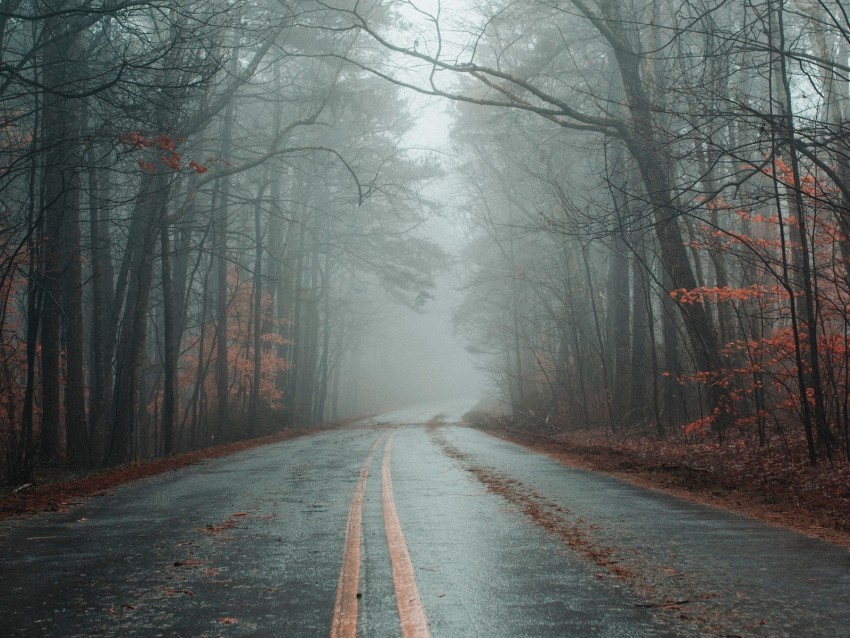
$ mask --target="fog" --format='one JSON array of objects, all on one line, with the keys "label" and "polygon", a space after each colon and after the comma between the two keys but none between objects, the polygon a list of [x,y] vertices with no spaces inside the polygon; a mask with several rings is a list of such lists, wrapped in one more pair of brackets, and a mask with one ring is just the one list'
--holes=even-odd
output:
[{"label": "fog", "polygon": [[375,300],[376,320],[367,328],[362,350],[358,354],[360,361],[358,371],[351,380],[360,411],[369,413],[412,404],[442,400],[482,398],[488,394],[489,388],[484,374],[476,366],[475,360],[465,349],[465,340],[453,328],[453,312],[460,298],[458,290],[459,280],[455,272],[449,272],[439,277],[433,291],[434,299],[429,301],[425,309],[419,312],[394,304],[388,300]]},{"label": "fog", "polygon": [[[804,3],[791,15],[782,3],[709,3],[710,11],[683,2],[273,2],[168,0],[163,3],[127,2],[96,9],[74,2],[52,14],[38,3],[14,3],[21,13],[0,18],[0,51],[4,67],[0,148],[0,428],[6,473],[29,477],[36,462],[82,468],[133,461],[426,400],[494,395],[529,424],[647,428],[659,435],[755,427],[763,443],[775,413],[803,427],[813,461],[850,427],[846,396],[850,368],[846,345],[850,191],[846,136],[848,82],[840,51],[847,31],[820,3]],[[794,411],[810,395],[813,410]]]},{"label": "fog", "polygon": [[444,101],[412,94],[407,97],[409,107],[415,115],[415,125],[402,139],[399,145],[412,149],[416,155],[437,157],[447,174],[429,183],[421,192],[421,196],[435,204],[426,218],[411,233],[437,243],[450,257],[446,269],[437,275],[434,288],[428,291],[431,297],[422,307],[412,309],[379,294],[372,303],[373,317],[365,331],[362,348],[358,352],[359,367],[351,380],[352,400],[358,411],[370,413],[420,403],[459,399],[481,399],[493,393],[492,385],[480,367],[483,362],[466,351],[467,339],[455,329],[454,313],[464,297],[462,289],[466,266],[461,255],[468,237],[468,227],[456,206],[457,184],[452,176],[453,154],[449,136],[453,119]]}]

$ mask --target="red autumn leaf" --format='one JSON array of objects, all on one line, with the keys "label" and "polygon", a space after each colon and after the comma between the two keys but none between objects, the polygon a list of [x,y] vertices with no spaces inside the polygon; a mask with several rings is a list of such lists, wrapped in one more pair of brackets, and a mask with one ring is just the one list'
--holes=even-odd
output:
[{"label": "red autumn leaf", "polygon": [[141,158],[136,161],[144,171],[148,173],[152,173],[156,170],[154,164]]},{"label": "red autumn leaf", "polygon": [[173,151],[175,147],[174,141],[166,134],[163,134],[156,137],[156,142],[160,149],[167,151]]},{"label": "red autumn leaf", "polygon": [[148,147],[151,143],[148,139],[141,135],[140,131],[134,131],[121,136],[119,139],[121,143],[127,146],[132,146],[136,148],[143,148]]},{"label": "red autumn leaf", "polygon": [[202,174],[206,173],[209,169],[207,167],[194,161],[190,161],[188,165],[191,169],[195,170],[197,173]]},{"label": "red autumn leaf", "polygon": [[177,153],[171,152],[162,156],[161,161],[169,168],[175,171],[179,171],[180,169],[181,156]]}]

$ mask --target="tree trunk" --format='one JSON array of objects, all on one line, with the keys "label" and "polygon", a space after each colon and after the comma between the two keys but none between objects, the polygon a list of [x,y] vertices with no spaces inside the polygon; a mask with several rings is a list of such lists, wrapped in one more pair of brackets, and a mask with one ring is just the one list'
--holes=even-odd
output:
[{"label": "tree trunk", "polygon": [[[43,212],[45,221],[43,285],[45,292],[41,333],[42,387],[43,404],[42,451],[47,462],[56,462],[61,452],[62,427],[61,400],[64,395],[66,454],[69,467],[78,468],[89,465],[87,428],[84,397],[85,381],[83,364],[82,289],[80,238],[81,107],[79,99],[65,97],[77,80],[77,65],[81,56],[80,32],[68,19],[51,16],[45,20],[43,138],[47,143],[43,180]],[[62,383],[62,355],[64,349],[64,383]]]},{"label": "tree trunk", "polygon": [[111,246],[102,216],[101,186],[94,145],[90,140],[87,149],[87,162],[89,205],[89,228],[92,306],[90,315],[91,329],[91,374],[92,380],[89,403],[89,426],[92,462],[96,465],[102,462],[106,444],[107,426],[113,379],[112,372],[112,356],[115,348],[114,331],[106,328],[112,323],[114,296],[114,271],[112,261]]},{"label": "tree trunk", "polygon": [[[629,405],[629,424],[635,425],[643,422],[647,417],[647,381],[651,379],[655,384],[660,372],[656,366],[649,365],[651,350],[654,354],[655,347],[650,334],[654,319],[652,312],[652,302],[646,251],[646,240],[642,235],[643,231],[637,230],[632,233],[633,256],[632,263],[632,293],[633,307],[631,327],[631,347]],[[656,417],[659,428],[662,421]],[[657,404],[657,393],[653,399]]]},{"label": "tree trunk", "polygon": [[[217,408],[217,432],[219,437],[227,438],[229,411],[228,399],[230,382],[230,371],[228,359],[228,249],[227,245],[228,221],[228,210],[230,203],[230,178],[226,176],[221,179],[218,205],[214,207],[213,213],[215,221],[213,227],[214,236],[213,245],[216,278],[215,283],[215,326],[216,354],[215,377]],[[232,151],[232,130],[234,114],[233,101],[226,108],[222,128],[222,156],[229,161]]]},{"label": "tree trunk", "polygon": [[161,267],[163,305],[163,386],[162,411],[162,452],[166,455],[170,455],[174,449],[174,434],[177,415],[177,377],[178,349],[176,331],[177,326],[172,271],[172,263],[170,229],[166,224],[160,228]]},{"label": "tree trunk", "polygon": [[[664,109],[653,103],[653,95],[664,95],[655,84],[660,76],[660,70],[643,66],[646,59],[635,47],[632,23],[621,18],[621,4],[614,2],[600,3],[605,19],[598,17],[580,0],[572,1],[589,18],[610,44],[616,60],[628,110],[627,128],[621,131],[625,143],[639,171],[653,215],[655,233],[658,240],[663,269],[669,277],[672,288],[691,290],[697,288],[697,281],[690,263],[679,223],[679,214],[673,194],[671,158],[665,153],[665,139],[658,132],[664,130],[657,121]],[[698,368],[712,374],[721,368],[720,345],[716,330],[704,304],[678,304]],[[711,384],[706,388],[710,407],[720,421],[725,421],[728,416],[728,393],[719,385]]]},{"label": "tree trunk", "polygon": [[253,326],[252,330],[253,344],[253,364],[251,394],[249,404],[248,425],[247,432],[248,436],[254,436],[257,431],[257,423],[262,375],[262,358],[263,350],[262,341],[263,323],[262,319],[263,311],[263,248],[262,210],[261,201],[265,186],[260,189],[254,210],[255,254],[253,280]]},{"label": "tree trunk", "polygon": [[622,229],[615,233],[614,245],[609,252],[608,261],[606,331],[607,358],[610,368],[612,377],[611,415],[612,427],[616,430],[625,425],[629,406],[629,378],[630,330],[631,312],[629,294],[629,264],[626,247],[622,234],[626,230]]},{"label": "tree trunk", "polygon": [[321,322],[322,341],[320,358],[317,377],[318,386],[313,418],[314,422],[321,422],[325,421],[326,401],[329,389],[330,369],[330,357],[332,324],[330,308],[330,295],[328,290],[330,281],[330,257],[326,255],[325,266],[322,279],[323,301],[323,308]]},{"label": "tree trunk", "polygon": [[[788,149],[792,173],[792,194],[797,221],[796,227],[800,244],[799,268],[803,290],[805,337],[808,343],[809,386],[812,391],[814,407],[815,429],[818,436],[818,442],[823,448],[828,458],[832,459],[833,434],[828,424],[821,372],[820,347],[818,336],[818,312],[814,284],[814,275],[810,260],[814,257],[809,247],[808,221],[806,217],[801,189],[802,185],[800,174],[799,159],[796,148],[796,137],[793,110],[792,88],[787,69],[787,61],[783,52],[780,59],[780,76],[782,88],[782,101],[783,129],[786,139],[782,140]],[[784,10],[781,4],[772,11],[777,20],[779,51],[784,52],[785,36],[784,25]],[[802,403],[808,403],[808,394],[802,391],[800,399]],[[817,460],[814,456],[812,463]]]},{"label": "tree trunk", "polygon": [[320,288],[320,257],[319,252],[313,249],[309,274],[309,286],[303,293],[301,324],[298,330],[299,339],[301,343],[299,350],[297,375],[296,414],[296,420],[301,423],[308,424],[313,422],[313,411],[318,368],[320,316],[319,309],[322,292]]},{"label": "tree trunk", "polygon": [[113,396],[111,437],[107,455],[107,463],[114,465],[124,463],[131,459],[133,454],[133,444],[137,434],[138,415],[141,411],[139,391],[144,361],[148,319],[148,305],[153,276],[153,260],[162,220],[170,190],[168,175],[160,171],[153,174],[144,173],[128,236],[125,261],[119,281],[123,281],[118,298],[125,298],[117,343],[115,381]]}]

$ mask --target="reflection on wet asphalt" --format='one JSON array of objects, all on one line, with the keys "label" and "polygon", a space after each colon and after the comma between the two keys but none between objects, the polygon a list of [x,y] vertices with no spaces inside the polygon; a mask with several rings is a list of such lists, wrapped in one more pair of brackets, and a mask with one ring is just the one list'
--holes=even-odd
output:
[{"label": "reflection on wet asphalt", "polygon": [[[830,636],[850,636],[850,554],[840,548],[583,471],[566,468],[542,456],[450,422],[452,411],[427,408],[389,416],[348,429],[255,449],[129,485],[61,512],[0,523],[0,634],[14,636],[329,636],[349,514],[361,468],[375,440],[388,429],[396,432],[391,451],[391,476],[395,505],[431,636]],[[362,501],[357,636],[400,636],[400,621],[382,508],[381,467],[384,440],[372,459]],[[444,424],[425,423],[441,411]]]}]

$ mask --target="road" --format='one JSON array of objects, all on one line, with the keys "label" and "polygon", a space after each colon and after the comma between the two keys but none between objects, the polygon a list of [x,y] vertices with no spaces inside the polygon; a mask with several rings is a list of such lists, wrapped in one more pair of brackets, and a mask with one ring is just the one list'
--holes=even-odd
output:
[{"label": "road", "polygon": [[835,546],[588,472],[567,468],[545,457],[455,423],[464,405],[419,408],[384,416],[356,426],[254,449],[131,484],[58,512],[0,523],[0,634],[7,636],[535,636],[618,637],[727,636],[850,637],[850,553]]}]

